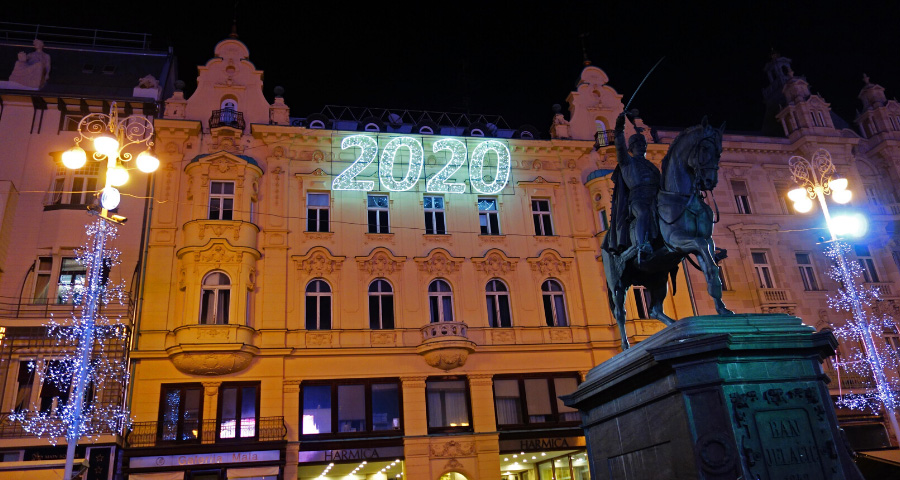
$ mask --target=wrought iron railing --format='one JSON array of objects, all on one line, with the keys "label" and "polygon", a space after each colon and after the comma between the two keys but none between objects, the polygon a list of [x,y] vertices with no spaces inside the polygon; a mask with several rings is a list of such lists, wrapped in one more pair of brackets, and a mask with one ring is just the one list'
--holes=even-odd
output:
[{"label": "wrought iron railing", "polygon": [[[14,413],[7,412],[5,413],[0,413],[0,439],[31,437],[38,436],[24,430],[22,422],[14,421],[9,417]],[[94,424],[93,433],[100,434],[116,434],[117,432],[114,428],[102,422]],[[26,413],[25,419],[28,420],[36,415],[33,413]],[[61,425],[62,420],[58,421]]]},{"label": "wrought iron railing", "polygon": [[123,32],[106,30],[66,27],[7,22],[0,22],[0,39],[8,41],[16,41],[29,42],[35,39],[40,39],[44,41],[58,44],[81,45],[87,45],[97,47],[112,47],[145,50],[150,48],[151,35],[147,33]]},{"label": "wrought iron railing", "polygon": [[438,322],[436,323],[432,323],[421,328],[423,340],[446,337],[458,337],[467,338],[467,325],[463,322]]},{"label": "wrought iron railing", "polygon": [[[202,421],[202,425],[199,432],[196,431],[197,421],[192,426],[183,422],[178,426],[182,432],[181,439],[166,440],[160,429],[160,422],[156,421],[133,423],[126,436],[126,442],[131,447],[150,447],[162,445],[193,444],[205,444],[226,443],[242,439],[250,439],[261,442],[285,440],[287,432],[283,417],[263,417],[259,418],[254,432],[256,436],[246,435],[245,427],[241,426],[239,430],[244,430],[245,435],[237,437],[234,426],[224,424],[215,419]],[[227,434],[231,438],[222,438],[222,434]],[[173,432],[179,429],[175,428]]]},{"label": "wrought iron railing", "polygon": [[[66,318],[79,311],[79,305],[72,302],[64,303],[56,303],[57,298],[45,299],[34,299],[23,301],[13,297],[0,297],[0,318],[49,318],[51,315],[56,318]],[[130,297],[125,299],[125,305],[113,302],[106,305],[101,305],[99,311],[109,318],[114,319],[119,317],[132,318],[135,306],[133,301]]]},{"label": "wrought iron railing", "polygon": [[209,120],[209,124],[210,128],[214,128],[226,126],[243,130],[245,127],[245,123],[243,113],[235,110],[225,108],[227,109],[214,110]]}]

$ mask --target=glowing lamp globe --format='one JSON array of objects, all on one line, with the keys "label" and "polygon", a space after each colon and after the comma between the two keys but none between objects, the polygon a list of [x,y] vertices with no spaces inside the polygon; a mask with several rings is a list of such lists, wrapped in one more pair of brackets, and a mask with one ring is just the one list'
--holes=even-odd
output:
[{"label": "glowing lamp globe", "polygon": [[848,185],[848,180],[845,178],[834,178],[829,183],[829,187],[834,193],[846,190]]},{"label": "glowing lamp globe", "polygon": [[832,192],[832,197],[836,203],[845,204],[851,200],[852,196],[852,191],[844,189],[842,190]]},{"label": "glowing lamp globe", "polygon": [[103,133],[96,137],[93,142],[96,151],[103,155],[113,159],[118,156],[119,142],[115,137],[107,133]]},{"label": "glowing lamp globe", "polygon": [[75,146],[70,149],[65,151],[62,155],[62,162],[67,168],[74,169],[78,169],[84,166],[86,162],[86,153],[80,146]]},{"label": "glowing lamp globe", "polygon": [[111,186],[106,186],[101,192],[100,197],[100,201],[101,205],[104,209],[111,210],[115,209],[119,205],[120,201],[120,193],[116,188]]},{"label": "glowing lamp globe", "polygon": [[796,211],[801,213],[805,213],[810,211],[813,206],[813,202],[808,197],[804,197],[794,202],[793,206]]},{"label": "glowing lamp globe", "polygon": [[794,202],[799,202],[803,200],[808,198],[807,190],[803,188],[797,188],[792,190],[787,193],[788,198]]},{"label": "glowing lamp globe", "polygon": [[129,175],[126,169],[122,165],[118,164],[117,165],[109,169],[107,173],[107,180],[110,186],[121,186],[125,184],[129,180]]},{"label": "glowing lamp globe", "polygon": [[158,167],[160,163],[158,159],[148,152],[146,151],[139,154],[136,160],[136,165],[139,170],[146,173],[150,173],[155,171]]},{"label": "glowing lamp globe", "polygon": [[868,227],[868,223],[865,217],[860,214],[852,214],[848,215],[843,215],[835,216],[832,221],[832,227],[833,233],[837,236],[843,236],[862,237],[866,232]]}]

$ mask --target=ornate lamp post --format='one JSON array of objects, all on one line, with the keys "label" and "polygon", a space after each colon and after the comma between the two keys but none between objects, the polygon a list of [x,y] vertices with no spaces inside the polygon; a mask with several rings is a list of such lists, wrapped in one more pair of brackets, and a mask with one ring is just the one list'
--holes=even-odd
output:
[{"label": "ornate lamp post", "polygon": [[866,295],[856,284],[855,279],[844,253],[850,248],[838,241],[838,235],[847,231],[847,225],[843,221],[836,224],[832,219],[824,197],[829,194],[837,203],[848,203],[852,195],[846,178],[835,178],[835,168],[829,152],[823,149],[818,149],[810,160],[797,156],[790,157],[789,162],[793,179],[800,187],[789,192],[788,196],[794,203],[794,208],[801,212],[807,212],[813,208],[812,199],[817,199],[824,215],[832,243],[828,253],[836,261],[839,277],[844,282],[841,296],[830,301],[840,304],[840,308],[848,307],[853,316],[852,329],[860,336],[864,346],[865,360],[869,365],[875,378],[878,396],[890,421],[895,437],[900,441],[900,426],[895,415],[896,407],[896,397],[884,372],[885,364],[874,342],[872,325],[864,309],[861,294]]},{"label": "ornate lamp post", "polygon": [[85,116],[78,124],[79,137],[75,139],[75,146],[63,153],[62,160],[65,166],[72,169],[78,169],[84,166],[87,160],[86,151],[80,147],[83,140],[91,140],[94,150],[92,161],[107,161],[106,183],[99,195],[101,209],[99,217],[89,229],[92,238],[89,250],[82,255],[87,261],[88,273],[83,293],[81,317],[77,330],[79,334],[74,365],[71,372],[74,380],[74,401],[69,414],[65,416],[66,425],[67,452],[64,479],[71,480],[76,446],[79,439],[86,430],[82,413],[84,406],[84,397],[91,371],[91,356],[94,346],[97,309],[105,286],[103,275],[107,238],[114,238],[116,234],[116,223],[124,223],[125,217],[108,213],[119,205],[120,193],[116,187],[124,185],[130,176],[124,165],[136,158],[136,165],[139,170],[149,173],[157,169],[160,161],[151,154],[154,130],[152,122],[143,116],[133,115],[119,120],[115,102],[113,102],[109,114],[96,113]]}]

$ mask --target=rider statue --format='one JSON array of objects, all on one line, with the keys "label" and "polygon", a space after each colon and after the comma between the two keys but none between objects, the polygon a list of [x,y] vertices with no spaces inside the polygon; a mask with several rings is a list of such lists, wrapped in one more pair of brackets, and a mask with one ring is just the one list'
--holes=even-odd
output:
[{"label": "rider statue", "polygon": [[632,245],[636,245],[638,261],[652,253],[651,242],[659,236],[659,227],[657,221],[657,196],[660,186],[660,170],[646,158],[647,142],[640,130],[629,138],[626,150],[624,130],[626,114],[622,112],[617,119],[615,129],[615,144],[618,164],[612,176],[614,187],[612,206],[611,225],[604,241],[603,248],[612,253],[621,253]]}]

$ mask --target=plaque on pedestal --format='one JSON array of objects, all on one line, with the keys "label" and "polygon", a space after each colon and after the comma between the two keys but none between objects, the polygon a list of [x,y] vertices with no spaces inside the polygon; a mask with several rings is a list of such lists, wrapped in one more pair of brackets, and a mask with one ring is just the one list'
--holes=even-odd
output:
[{"label": "plaque on pedestal", "polygon": [[741,479],[778,480],[862,479],[840,434],[821,366],[823,358],[833,355],[838,342],[830,332],[817,332],[796,317],[780,314],[708,316],[686,318],[591,370],[583,384],[563,401],[581,411],[593,479]]}]

